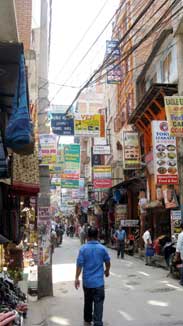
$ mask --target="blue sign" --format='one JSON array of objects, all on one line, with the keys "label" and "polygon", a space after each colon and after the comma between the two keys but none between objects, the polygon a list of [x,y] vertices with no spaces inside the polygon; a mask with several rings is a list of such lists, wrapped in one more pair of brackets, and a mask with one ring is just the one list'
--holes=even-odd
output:
[{"label": "blue sign", "polygon": [[74,134],[74,119],[66,116],[65,114],[61,113],[52,113],[51,124],[52,130],[54,134],[65,136],[73,136]]}]

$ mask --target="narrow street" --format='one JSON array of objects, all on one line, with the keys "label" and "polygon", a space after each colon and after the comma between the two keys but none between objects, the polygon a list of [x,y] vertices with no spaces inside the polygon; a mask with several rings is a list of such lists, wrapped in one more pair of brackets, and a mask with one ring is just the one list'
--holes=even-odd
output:
[{"label": "narrow street", "polygon": [[[183,288],[179,286],[178,281],[166,276],[168,272],[160,268],[145,266],[143,261],[126,255],[125,260],[117,260],[115,251],[109,250],[111,256],[112,266],[110,279],[106,279],[106,296],[104,312],[104,326],[109,326],[132,325],[136,326],[183,325],[182,314],[182,304]],[[82,288],[76,291],[74,287],[75,265],[75,261],[79,248],[79,240],[65,237],[63,245],[55,250],[53,261],[53,271],[54,297],[42,300],[42,302],[48,318],[47,321],[49,326],[79,326],[83,325],[83,317],[82,313],[83,305],[83,295]]]}]

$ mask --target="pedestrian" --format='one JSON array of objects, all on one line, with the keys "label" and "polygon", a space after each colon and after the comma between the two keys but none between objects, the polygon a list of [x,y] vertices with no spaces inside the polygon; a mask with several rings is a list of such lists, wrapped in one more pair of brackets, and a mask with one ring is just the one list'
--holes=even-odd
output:
[{"label": "pedestrian", "polygon": [[85,235],[86,237],[84,225],[83,225],[79,227],[79,236],[81,245],[83,245],[85,242]]},{"label": "pedestrian", "polygon": [[[93,321],[94,322],[93,326],[103,326],[102,317],[103,319],[103,305],[105,296],[104,285],[104,273],[107,278],[109,276],[110,264],[110,258],[108,253],[106,249],[103,245],[99,243],[98,238],[98,231],[96,227],[88,227],[88,242],[81,247],[77,259],[76,269],[75,284],[75,288],[78,289],[80,285],[79,277],[83,269],[83,279],[84,301],[84,322],[89,324]],[[105,265],[105,272],[104,269],[104,263]],[[93,309],[93,303],[94,305],[94,312]]]},{"label": "pedestrian", "polygon": [[120,224],[119,227],[117,231],[116,231],[114,235],[114,239],[116,240],[117,244],[117,258],[119,258],[121,253],[121,259],[124,259],[125,245],[126,236],[126,232],[122,227]]},{"label": "pedestrian", "polygon": [[151,230],[150,226],[144,233],[142,237],[144,241],[145,249],[145,265],[151,265],[152,261],[152,257],[148,255],[147,249],[150,248],[152,248]]},{"label": "pedestrian", "polygon": [[182,231],[181,232],[178,236],[177,244],[176,249],[176,257],[178,261],[179,255],[181,260],[180,276],[180,285],[182,285],[183,287],[183,224],[182,222],[180,226]]}]

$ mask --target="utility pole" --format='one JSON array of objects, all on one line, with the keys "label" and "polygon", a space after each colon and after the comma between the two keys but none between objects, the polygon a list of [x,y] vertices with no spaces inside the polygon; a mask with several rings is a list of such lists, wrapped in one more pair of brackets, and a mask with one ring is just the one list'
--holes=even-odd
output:
[{"label": "utility pole", "polygon": [[[49,55],[49,46],[50,48],[49,39],[49,8],[49,0],[41,0],[41,17],[40,36],[40,40],[39,73],[39,89],[38,96],[39,100],[38,105],[38,117],[39,133],[49,133],[49,129],[45,126],[46,122],[47,114],[46,108],[47,109],[49,105],[48,94],[48,77]],[[48,245],[49,258],[47,262],[43,261],[40,261],[40,257],[38,257],[38,299],[48,296],[53,296],[52,273],[51,245],[50,238],[50,245]],[[42,211],[46,210],[50,208],[50,195],[49,172],[49,165],[45,165],[40,167],[40,192],[38,200],[38,213],[42,209]],[[42,239],[41,229],[38,224],[38,237],[41,244],[41,237]],[[48,213],[47,219],[48,218],[47,222],[51,224],[51,217]],[[40,223],[38,214],[38,223]],[[51,239],[51,231],[50,233],[50,237]]]}]

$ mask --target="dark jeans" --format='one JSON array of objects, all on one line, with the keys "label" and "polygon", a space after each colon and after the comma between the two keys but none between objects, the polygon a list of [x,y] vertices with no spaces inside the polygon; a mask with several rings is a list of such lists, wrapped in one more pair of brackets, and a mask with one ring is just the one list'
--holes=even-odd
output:
[{"label": "dark jeans", "polygon": [[[94,288],[88,288],[84,287],[84,320],[87,322],[91,322],[93,319],[94,323],[94,326],[103,326],[102,318],[103,316],[103,305],[105,296],[104,287]],[[94,306],[94,315],[93,312],[93,304]]]},{"label": "dark jeans", "polygon": [[123,240],[119,241],[118,240],[117,247],[117,256],[119,257],[121,253],[121,258],[124,258],[125,245],[125,241]]}]

